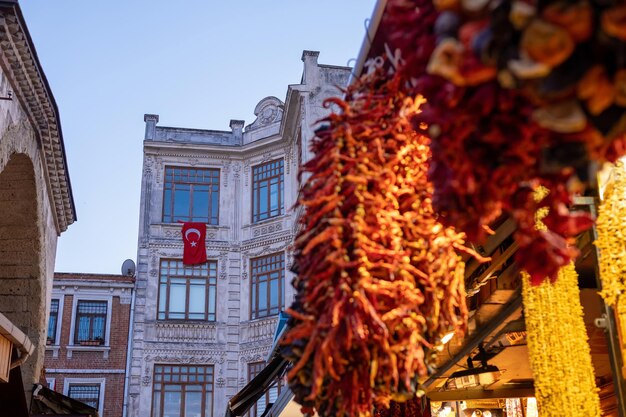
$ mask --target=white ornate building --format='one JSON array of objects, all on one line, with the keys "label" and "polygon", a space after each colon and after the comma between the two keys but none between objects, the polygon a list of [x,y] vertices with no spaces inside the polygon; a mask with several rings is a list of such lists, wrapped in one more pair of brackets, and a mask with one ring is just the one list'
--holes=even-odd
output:
[{"label": "white ornate building", "polygon": [[[296,214],[292,209],[298,194],[298,166],[310,156],[308,142],[313,135],[315,122],[328,114],[322,103],[327,97],[341,95],[337,87],[347,85],[350,68],[317,64],[318,52],[303,51],[304,69],[301,84],[288,86],[285,103],[274,97],[263,98],[255,108],[256,121],[244,128],[244,121],[230,120],[231,131],[204,130],[158,126],[158,115],[145,115],[146,126],[141,200],[133,339],[128,390],[128,415],[132,417],[190,416],[199,417],[223,416],[227,401],[257,372],[269,353],[279,312],[292,302],[290,246],[294,238]],[[179,221],[199,221],[207,224],[206,239],[208,262],[201,266],[183,267],[182,260],[183,243]]]}]

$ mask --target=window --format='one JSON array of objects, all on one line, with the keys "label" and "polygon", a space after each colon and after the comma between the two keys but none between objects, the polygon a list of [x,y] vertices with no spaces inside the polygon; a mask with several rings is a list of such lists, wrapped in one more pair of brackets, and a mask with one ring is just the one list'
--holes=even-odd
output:
[{"label": "window", "polygon": [[82,402],[87,405],[92,407],[96,409],[100,409],[100,395],[101,385],[100,383],[88,384],[80,384],[70,383],[67,393],[67,396]]},{"label": "window", "polygon": [[282,158],[271,162],[253,167],[252,177],[253,175],[252,218],[252,222],[256,222],[281,215],[283,212],[283,204],[284,182],[283,176],[284,170],[284,163]]},{"label": "window", "polygon": [[278,253],[267,256],[251,259],[251,319],[260,318],[278,314],[281,309],[283,301],[284,277],[285,275],[284,270],[285,266],[284,253]]},{"label": "window", "polygon": [[108,301],[95,301],[79,300],[77,303],[76,318],[74,336],[74,343],[84,345],[103,345],[105,341],[105,334],[107,317]]},{"label": "window", "polygon": [[48,327],[46,345],[52,345],[56,344],[57,334],[57,330],[59,310],[59,299],[52,299],[51,302],[50,313]]},{"label": "window", "polygon": [[[274,403],[281,391],[282,386],[281,379],[277,378],[276,382],[274,382],[262,397],[260,397],[248,413],[248,417],[260,417],[269,405]],[[248,363],[248,381],[250,381],[256,376],[265,368],[266,364],[265,362]]]},{"label": "window", "polygon": [[217,262],[212,260],[200,265],[189,266],[183,265],[182,260],[161,260],[160,273],[158,316],[159,320],[177,319],[188,320],[203,320],[216,321],[216,316]]},{"label": "window", "polygon": [[203,169],[172,167],[166,167],[165,172],[163,223],[174,223],[178,221],[185,221],[202,222],[214,225],[218,225],[219,191],[219,169]]},{"label": "window", "polygon": [[214,371],[213,366],[186,366],[154,365],[154,372],[152,417],[180,417],[184,416],[203,417],[212,417],[213,399],[213,381]]},{"label": "window", "polygon": [[56,389],[56,379],[54,378],[45,377],[46,381],[47,384],[49,389],[55,391]]}]

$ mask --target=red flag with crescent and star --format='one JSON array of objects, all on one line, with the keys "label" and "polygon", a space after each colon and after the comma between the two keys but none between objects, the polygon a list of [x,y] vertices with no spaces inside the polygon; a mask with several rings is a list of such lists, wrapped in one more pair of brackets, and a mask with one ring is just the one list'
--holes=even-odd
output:
[{"label": "red flag with crescent and star", "polygon": [[184,222],[182,229],[182,235],[184,244],[183,259],[183,264],[188,265],[194,265],[204,263],[207,261],[205,241],[206,233],[206,224],[197,222]]}]

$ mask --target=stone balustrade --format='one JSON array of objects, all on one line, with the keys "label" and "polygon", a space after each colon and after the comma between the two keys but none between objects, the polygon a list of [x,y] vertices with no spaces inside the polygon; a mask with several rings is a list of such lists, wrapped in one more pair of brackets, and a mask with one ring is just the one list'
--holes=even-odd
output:
[{"label": "stone balustrade", "polygon": [[261,319],[245,322],[241,324],[241,342],[244,343],[251,342],[273,338],[276,326],[279,318],[275,316],[270,318]]},{"label": "stone balustrade", "polygon": [[216,343],[218,338],[217,331],[217,325],[213,323],[209,324],[205,323],[200,324],[190,323],[181,323],[159,322],[154,325],[154,336],[156,340],[163,341],[188,342],[198,342],[202,341],[210,343]]}]

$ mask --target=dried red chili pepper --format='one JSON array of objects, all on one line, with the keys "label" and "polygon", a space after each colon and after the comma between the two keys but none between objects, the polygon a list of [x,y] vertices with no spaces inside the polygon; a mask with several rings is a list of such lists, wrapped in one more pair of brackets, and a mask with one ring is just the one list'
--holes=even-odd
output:
[{"label": "dried red chili pepper", "polygon": [[416,397],[418,377],[426,375],[434,348],[449,331],[464,332],[467,315],[464,286],[464,264],[455,250],[470,251],[464,245],[463,235],[440,224],[431,204],[433,188],[427,177],[429,154],[428,139],[414,131],[408,118],[417,110],[417,104],[401,90],[401,78],[386,79],[381,72],[364,77],[347,91],[345,100],[331,100],[342,110],[327,117],[312,144],[313,157],[303,169],[311,174],[303,187],[299,203],[304,209],[300,231],[295,242],[296,300],[290,309],[293,326],[284,337],[285,355],[293,364],[287,377],[297,400],[309,412],[315,411],[321,416],[370,416],[374,406],[384,410],[392,401],[404,401]]},{"label": "dried red chili pepper", "polygon": [[[472,70],[474,62],[459,58],[459,62],[452,62],[459,67],[433,70],[429,65],[438,42],[436,24],[441,14],[429,0],[392,0],[387,4],[385,25],[386,37],[393,48],[400,48],[404,64],[396,69],[406,81],[410,94],[422,94],[426,99],[423,111],[412,118],[416,129],[431,139],[432,159],[428,176],[434,185],[433,204],[443,224],[465,232],[469,240],[480,242],[486,238],[485,226],[491,223],[505,211],[519,223],[515,237],[520,246],[515,260],[533,276],[533,283],[546,278],[554,279],[560,267],[570,262],[577,254],[576,250],[567,247],[568,240],[593,224],[588,214],[573,214],[569,212],[571,201],[570,193],[563,187],[588,162],[571,150],[582,144],[591,157],[612,159],[626,150],[621,138],[606,142],[591,127],[580,133],[558,133],[540,126],[533,118],[537,105],[522,88],[503,88],[498,80],[486,78],[479,83],[460,82],[457,75]],[[535,206],[527,207],[519,195],[528,184],[542,184],[551,190],[551,195],[544,202],[551,207],[551,218],[546,222],[547,232],[534,229]],[[486,36],[493,36],[490,53],[506,61],[508,35],[513,29],[508,20],[510,15],[500,16],[504,10],[497,9],[490,19],[490,26],[485,31]],[[482,57],[488,62],[494,57]],[[500,68],[499,61],[492,63]]]}]

